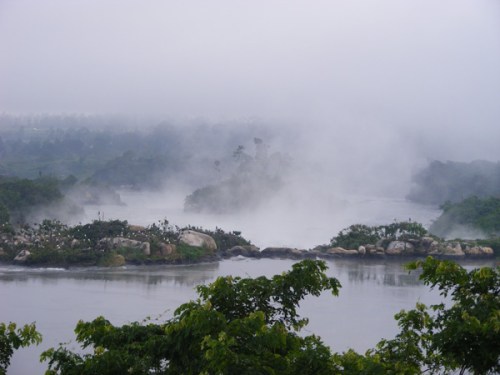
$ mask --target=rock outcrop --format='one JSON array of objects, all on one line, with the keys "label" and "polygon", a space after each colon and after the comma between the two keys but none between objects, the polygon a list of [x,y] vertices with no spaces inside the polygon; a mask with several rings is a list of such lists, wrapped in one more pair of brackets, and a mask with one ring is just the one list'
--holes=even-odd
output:
[{"label": "rock outcrop", "polygon": [[176,251],[176,245],[174,244],[170,244],[160,243],[159,246],[159,255],[164,256],[168,256],[174,254]]},{"label": "rock outcrop", "polygon": [[213,251],[217,251],[217,246],[215,240],[209,235],[191,230],[183,230],[179,237],[179,242],[190,246],[197,247],[202,247],[208,250]]},{"label": "rock outcrop", "polygon": [[31,254],[31,252],[27,250],[21,250],[16,256],[14,259],[14,261],[19,262],[25,262]]},{"label": "rock outcrop", "polygon": [[334,247],[326,250],[327,255],[328,254],[335,255],[359,255],[359,254],[358,250],[350,249],[345,249],[341,247]]},{"label": "rock outcrop", "polygon": [[406,255],[413,254],[415,250],[415,246],[412,243],[404,241],[391,241],[387,247],[386,251],[385,249],[385,254],[390,255],[401,255],[405,254]]},{"label": "rock outcrop", "polygon": [[261,253],[257,247],[252,245],[247,245],[249,246],[235,246],[221,253],[224,257],[228,257],[241,256],[255,258],[259,258],[261,255]]}]

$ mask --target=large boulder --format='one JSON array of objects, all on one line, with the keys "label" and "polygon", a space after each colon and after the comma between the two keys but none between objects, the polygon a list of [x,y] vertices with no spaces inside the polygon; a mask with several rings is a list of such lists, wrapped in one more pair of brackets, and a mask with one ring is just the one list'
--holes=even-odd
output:
[{"label": "large boulder", "polygon": [[174,244],[170,244],[160,243],[159,246],[159,251],[161,256],[168,256],[176,252],[176,245]]},{"label": "large boulder", "polygon": [[494,254],[494,250],[490,247],[481,247],[482,252],[484,255],[493,256]]},{"label": "large boulder", "polygon": [[209,235],[191,230],[185,230],[180,233],[179,242],[190,246],[197,247],[202,247],[211,251],[217,250],[217,246],[215,240]]},{"label": "large boulder", "polygon": [[403,241],[391,241],[388,246],[385,252],[388,255],[396,255],[409,254],[413,254],[415,249],[413,244]]},{"label": "large boulder", "polygon": [[466,246],[463,250],[466,255],[471,256],[482,256],[486,255],[489,256],[494,255],[494,253],[493,249],[489,247],[473,246]]},{"label": "large boulder", "polygon": [[270,247],[263,249],[261,252],[261,256],[264,257],[268,257],[272,258],[273,257],[282,257],[287,258],[291,256],[292,252],[295,249],[284,247]]},{"label": "large boulder", "polygon": [[16,256],[14,259],[14,261],[19,262],[25,262],[31,254],[31,252],[27,250],[21,250]]},{"label": "large boulder", "polygon": [[443,251],[443,255],[452,256],[464,256],[465,254],[465,252],[463,251],[461,246],[460,243],[457,243],[453,244],[449,244],[445,247]]},{"label": "large boulder", "polygon": [[326,250],[327,255],[328,254],[335,255],[359,255],[359,254],[358,250],[355,250],[345,249],[341,247],[333,247],[335,248],[330,248]]},{"label": "large boulder", "polygon": [[261,255],[259,250],[256,246],[250,245],[248,246],[235,246],[229,249],[224,252],[224,255],[230,257],[236,256],[253,257],[258,257]]}]

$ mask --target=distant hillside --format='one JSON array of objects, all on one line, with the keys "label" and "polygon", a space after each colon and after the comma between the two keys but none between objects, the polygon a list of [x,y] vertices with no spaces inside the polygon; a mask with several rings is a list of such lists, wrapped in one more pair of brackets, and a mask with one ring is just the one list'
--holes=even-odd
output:
[{"label": "distant hillside", "polygon": [[186,123],[157,122],[149,119],[136,119],[107,116],[50,115],[32,116],[12,116],[0,114],[0,176],[18,177],[32,180],[44,176],[64,179],[71,175],[81,181],[114,188],[152,189],[175,182],[194,187],[210,184],[229,176],[234,162],[230,155],[232,149],[258,134],[272,139],[271,131],[256,123],[229,123],[208,124],[202,120]]},{"label": "distant hillside", "polygon": [[500,199],[492,197],[486,198],[479,198],[474,196],[466,199],[458,203],[453,203],[449,202],[443,205],[443,214],[430,226],[430,232],[441,237],[448,238],[485,238],[498,236],[500,233]]},{"label": "distant hillside", "polygon": [[407,197],[411,201],[427,204],[436,204],[441,205],[448,201],[454,203],[459,202],[471,196],[476,196],[481,198],[488,197],[500,197],[500,162],[480,161],[474,161],[469,163],[446,161],[448,162],[433,161],[423,170],[414,176],[413,181],[415,185]]}]

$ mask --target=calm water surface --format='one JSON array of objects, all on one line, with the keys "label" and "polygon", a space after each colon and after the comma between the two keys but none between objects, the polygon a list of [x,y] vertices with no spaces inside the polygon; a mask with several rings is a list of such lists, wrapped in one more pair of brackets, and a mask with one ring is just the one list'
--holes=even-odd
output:
[{"label": "calm water surface", "polygon": [[[236,275],[244,277],[268,276],[288,270],[295,261],[289,260],[257,260],[237,258],[216,263],[189,266],[129,267],[117,269],[89,269],[73,270],[51,269],[27,269],[15,267],[0,267],[0,322],[14,321],[20,324],[35,322],[45,338],[40,346],[21,350],[16,353],[9,369],[9,374],[18,375],[42,373],[46,367],[38,362],[38,356],[43,350],[74,339],[73,330],[79,319],[90,320],[102,314],[116,325],[151,317],[163,319],[171,317],[176,307],[196,296],[194,289],[196,285],[209,282],[222,275]],[[363,261],[353,260],[328,261],[329,275],[337,277],[343,283],[339,298],[324,294],[318,298],[306,298],[301,307],[302,315],[310,318],[310,323],[305,329],[305,334],[316,333],[337,352],[352,348],[361,351],[374,346],[382,337],[391,338],[398,330],[393,315],[402,309],[412,308],[416,302],[433,303],[440,301],[439,295],[421,284],[416,274],[408,274],[399,263],[393,260]],[[467,266],[493,265],[488,261]],[[73,342],[70,347],[77,347]]]}]

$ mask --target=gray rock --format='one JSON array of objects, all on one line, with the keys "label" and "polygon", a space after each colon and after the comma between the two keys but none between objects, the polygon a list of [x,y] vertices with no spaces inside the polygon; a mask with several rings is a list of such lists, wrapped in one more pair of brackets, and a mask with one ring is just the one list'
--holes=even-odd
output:
[{"label": "gray rock", "polygon": [[282,247],[268,247],[261,251],[261,256],[264,257],[289,257],[293,249],[292,248]]},{"label": "gray rock", "polygon": [[435,242],[434,238],[430,237],[422,237],[421,240],[422,245],[426,248],[428,249],[431,245],[434,241]]},{"label": "gray rock", "polygon": [[160,255],[163,256],[168,256],[176,252],[176,245],[174,244],[170,244],[160,243],[159,246]]},{"label": "gray rock", "polygon": [[471,256],[481,256],[485,255],[489,256],[494,255],[494,252],[492,248],[488,247],[475,246],[469,247],[471,246],[465,246],[464,250],[463,248],[465,254]]},{"label": "gray rock", "polygon": [[224,255],[227,256],[231,257],[240,255],[244,257],[258,257],[261,255],[259,250],[256,246],[250,245],[248,246],[235,246],[229,249],[224,252]]},{"label": "gray rock", "polygon": [[331,248],[327,249],[326,253],[328,254],[337,255],[357,255],[359,254],[357,250],[343,249],[345,248],[339,247],[333,247],[335,248]]},{"label": "gray rock", "polygon": [[21,262],[25,262],[31,254],[31,252],[27,250],[21,250],[14,259],[14,261]]},{"label": "gray rock", "polygon": [[366,254],[366,250],[365,246],[359,246],[358,251],[359,254],[364,255]]},{"label": "gray rock", "polygon": [[434,240],[430,245],[428,251],[429,254],[435,254],[439,253],[440,249],[440,244],[439,242]]},{"label": "gray rock", "polygon": [[217,250],[217,246],[215,240],[209,235],[191,230],[184,230],[179,237],[179,241],[184,244],[195,247],[202,247],[207,249],[213,251]]},{"label": "gray rock", "polygon": [[411,243],[403,241],[391,241],[388,246],[385,252],[386,254],[391,255],[395,255],[410,254],[414,253],[414,247]]},{"label": "gray rock", "polygon": [[494,255],[494,250],[490,247],[481,247],[482,251],[483,254],[486,255],[490,256]]},{"label": "gray rock", "polygon": [[142,242],[141,249],[144,255],[149,256],[151,255],[150,244],[149,242]]},{"label": "gray rock", "polygon": [[464,256],[465,254],[465,252],[463,251],[461,246],[460,243],[457,243],[453,244],[448,244],[444,249],[443,253],[444,255],[453,256]]}]

